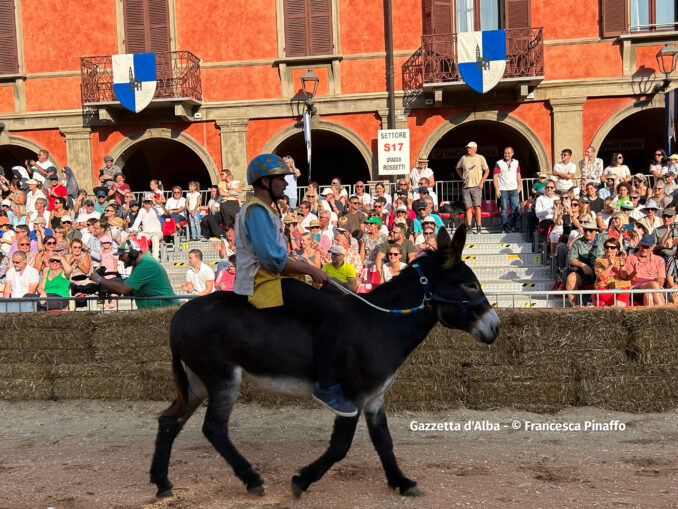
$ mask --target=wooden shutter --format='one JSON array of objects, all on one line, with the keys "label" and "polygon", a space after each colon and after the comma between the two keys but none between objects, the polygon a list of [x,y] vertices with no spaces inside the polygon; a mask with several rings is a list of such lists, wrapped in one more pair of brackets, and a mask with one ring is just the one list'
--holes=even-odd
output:
[{"label": "wooden shutter", "polygon": [[286,56],[290,57],[327,54],[333,54],[332,31],[331,0],[284,0],[285,24]]},{"label": "wooden shutter", "polygon": [[18,64],[17,41],[15,18],[14,0],[0,0],[0,75],[15,74],[19,73]]},{"label": "wooden shutter", "polygon": [[422,35],[432,35],[432,12],[431,14],[432,6],[432,0],[422,0]]},{"label": "wooden shutter", "polygon": [[169,52],[171,49],[170,41],[169,18],[169,9],[167,0],[146,0],[148,8],[148,51],[157,52]]},{"label": "wooden shutter", "polygon": [[600,11],[602,37],[614,37],[619,35],[627,30],[627,4],[626,0],[601,0],[601,13]]},{"label": "wooden shutter", "polygon": [[508,29],[529,28],[531,26],[530,5],[530,0],[505,0],[505,15],[506,19],[505,28]]},{"label": "wooden shutter", "polygon": [[453,17],[454,0],[432,0],[431,13],[431,25],[433,34],[450,34],[455,32],[453,25],[454,15]]},{"label": "wooden shutter", "polygon": [[325,55],[333,53],[332,34],[331,0],[308,0],[310,44],[309,55]]},{"label": "wooden shutter", "polygon": [[170,52],[169,10],[167,0],[125,0],[124,5],[125,29],[125,45],[127,53],[158,52]]}]

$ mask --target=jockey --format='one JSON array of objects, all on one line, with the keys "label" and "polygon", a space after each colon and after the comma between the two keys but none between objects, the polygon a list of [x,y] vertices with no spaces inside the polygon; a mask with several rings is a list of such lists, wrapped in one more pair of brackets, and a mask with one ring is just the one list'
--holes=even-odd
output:
[{"label": "jockey", "polygon": [[294,277],[301,275],[309,275],[315,283],[329,283],[330,277],[319,268],[302,261],[288,258],[287,241],[283,230],[279,211],[272,207],[283,197],[287,184],[285,176],[292,172],[282,159],[272,154],[261,154],[250,162],[247,169],[247,182],[254,187],[253,196],[245,202],[236,217],[235,226],[236,262],[237,267],[233,291],[237,294],[248,296],[249,302],[258,309],[283,306],[289,314],[314,324],[313,348],[316,379],[313,389],[313,398],[339,415],[349,417],[357,415],[357,408],[345,398],[337,381],[334,369],[336,353],[336,325],[334,320],[341,312],[334,292],[326,288],[317,289]]}]

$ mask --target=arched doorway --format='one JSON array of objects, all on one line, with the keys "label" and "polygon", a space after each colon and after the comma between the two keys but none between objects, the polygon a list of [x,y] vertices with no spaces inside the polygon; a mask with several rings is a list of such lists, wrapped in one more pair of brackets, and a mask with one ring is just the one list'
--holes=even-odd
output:
[{"label": "arched doorway", "polygon": [[488,165],[492,169],[496,161],[502,158],[504,148],[509,145],[513,147],[516,159],[520,162],[521,174],[525,177],[531,177],[539,171],[539,159],[530,142],[519,132],[509,125],[499,122],[487,120],[476,120],[463,123],[444,134],[431,150],[429,154],[429,167],[434,169],[436,180],[458,180],[458,176],[455,170],[455,166],[461,156],[466,153],[465,146],[469,141],[474,141],[479,145],[478,152],[486,158]]},{"label": "arched doorway", "polygon": [[151,178],[161,180],[166,191],[176,184],[184,189],[188,189],[188,182],[194,180],[200,182],[202,190],[211,185],[211,179],[206,167],[197,154],[183,144],[171,140],[159,139],[147,139],[137,143],[125,152],[125,161],[121,166],[127,182],[133,190],[144,190],[148,188]]},{"label": "arched doorway", "polygon": [[0,164],[4,169],[6,178],[11,181],[11,168],[14,166],[24,166],[25,161],[31,159],[36,159],[37,156],[35,152],[27,148],[15,145],[0,145]]},{"label": "arched doorway", "polygon": [[[322,185],[330,184],[332,177],[339,177],[343,183],[351,184],[359,180],[371,180],[372,154],[364,143],[355,133],[343,126],[331,122],[321,121],[312,130],[312,180]],[[308,181],[308,173],[307,152],[302,130],[294,126],[290,126],[280,132],[269,141],[261,152],[271,152],[282,157],[288,155],[293,157],[296,165],[302,174],[299,180],[299,185],[306,185]]]},{"label": "arched doorway", "polygon": [[[664,148],[664,132],[665,114],[663,108],[648,108],[628,115],[611,128],[600,144],[598,155],[603,161],[606,166],[610,164],[612,154],[619,151],[624,157],[624,162],[630,169],[632,173],[642,172],[647,174],[651,157],[655,150]],[[671,147],[675,150],[675,144]]]}]

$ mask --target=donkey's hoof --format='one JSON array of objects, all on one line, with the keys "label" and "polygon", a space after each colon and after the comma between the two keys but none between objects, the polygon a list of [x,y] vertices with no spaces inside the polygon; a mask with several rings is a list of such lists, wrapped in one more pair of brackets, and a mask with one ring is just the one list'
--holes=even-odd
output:
[{"label": "donkey's hoof", "polygon": [[163,498],[167,498],[173,496],[172,490],[173,486],[171,482],[167,481],[156,485],[159,486],[155,497],[159,499]]},{"label": "donkey's hoof", "polygon": [[264,486],[260,484],[261,485],[251,486],[247,487],[247,490],[248,494],[257,496],[262,497],[265,495],[265,491]]},{"label": "donkey's hoof", "polygon": [[422,495],[422,493],[416,485],[408,487],[408,488],[404,490],[405,491],[401,490],[401,494],[402,496],[413,497],[417,497]]},{"label": "donkey's hoof", "polygon": [[293,495],[295,499],[300,499],[302,495],[306,490],[306,487],[303,486],[300,476],[295,475],[292,479],[291,484],[291,490]]}]

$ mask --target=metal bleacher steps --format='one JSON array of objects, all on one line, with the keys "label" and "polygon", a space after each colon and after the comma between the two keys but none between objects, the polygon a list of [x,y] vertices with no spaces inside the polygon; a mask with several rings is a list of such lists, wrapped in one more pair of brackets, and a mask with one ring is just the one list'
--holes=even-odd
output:
[{"label": "metal bleacher steps", "polygon": [[[523,307],[538,307],[546,305],[546,299],[520,295],[529,292],[551,290],[553,283],[551,268],[544,264],[543,255],[534,251],[534,246],[523,233],[504,233],[497,227],[484,228],[480,234],[468,233],[462,259],[474,272],[478,278],[484,291],[493,305]],[[514,294],[503,296],[491,296],[497,292]],[[549,304],[553,307],[553,301]]]}]

